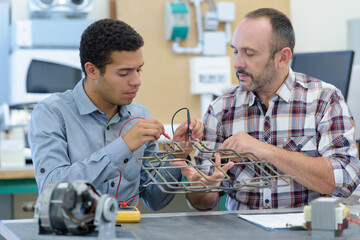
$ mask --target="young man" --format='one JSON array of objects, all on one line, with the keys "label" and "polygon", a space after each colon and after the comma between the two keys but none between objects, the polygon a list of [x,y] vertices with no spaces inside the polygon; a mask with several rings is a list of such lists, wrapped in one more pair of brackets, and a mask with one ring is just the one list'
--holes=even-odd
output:
[{"label": "young man", "polygon": [[[82,69],[86,77],[78,83],[73,90],[69,90],[63,93],[56,93],[39,103],[33,111],[30,124],[29,139],[39,192],[43,190],[46,185],[54,181],[62,180],[73,181],[79,179],[88,180],[100,191],[117,197],[117,201],[128,201],[130,197],[139,195],[150,209],[157,210],[166,206],[174,196],[162,193],[157,186],[151,185],[144,189],[143,185],[151,180],[136,162],[136,158],[153,155],[158,149],[156,142],[164,131],[164,126],[156,120],[152,120],[148,111],[144,106],[133,102],[141,84],[140,73],[144,63],[142,53],[143,39],[137,32],[124,22],[111,19],[104,19],[94,23],[87,28],[82,35],[80,46],[80,56]],[[192,119],[190,126],[193,138],[201,138],[203,130],[202,123]],[[176,130],[173,137],[175,141],[184,141],[187,134],[187,126],[184,122]],[[179,170],[173,170],[173,174],[179,179],[183,176]]]},{"label": "young man", "polygon": [[[203,122],[205,128],[203,140],[212,142],[212,148],[232,149],[238,152],[251,152],[267,162],[281,172],[294,177],[289,186],[227,192],[226,210],[291,207],[300,207],[323,195],[343,197],[349,196],[356,188],[359,183],[360,163],[358,159],[354,133],[354,122],[344,98],[338,89],[324,82],[301,73],[294,73],[289,67],[295,43],[295,35],[290,20],[282,13],[274,9],[263,8],[248,13],[236,29],[232,41],[234,68],[239,81],[239,86],[220,97],[210,105]],[[187,198],[194,207],[203,210],[211,209],[216,205],[221,194],[211,193],[207,194],[188,194]],[[231,162],[223,167],[234,178],[223,185],[230,187],[236,183],[248,178],[254,177],[254,173],[247,167],[237,167]],[[183,174],[190,180],[200,180],[211,185],[190,169],[184,169]],[[223,174],[216,170],[210,178],[221,178]],[[217,163],[221,158],[217,157]]]}]

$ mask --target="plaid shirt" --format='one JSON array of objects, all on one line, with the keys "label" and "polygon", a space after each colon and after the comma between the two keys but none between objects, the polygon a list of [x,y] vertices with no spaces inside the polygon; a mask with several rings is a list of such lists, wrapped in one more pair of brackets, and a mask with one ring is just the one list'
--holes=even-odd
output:
[{"label": "plaid shirt", "polygon": [[[301,152],[308,156],[315,157],[327,157],[333,168],[335,180],[335,188],[332,195],[342,197],[347,197],[355,190],[359,182],[359,176],[360,162],[357,158],[357,150],[355,140],[355,123],[340,91],[333,86],[324,82],[301,73],[295,73],[290,69],[289,75],[284,83],[269,101],[269,107],[265,114],[260,100],[253,92],[243,91],[238,87],[216,99],[209,107],[204,119],[205,130],[203,140],[211,142],[211,148],[216,149],[228,138],[240,131],[246,132],[253,137],[263,142],[277,146],[290,151]],[[292,207],[299,207],[305,205],[322,194],[313,191],[301,185],[292,179],[287,186],[250,190],[242,190],[235,192],[228,192],[226,203],[226,210]],[[234,176],[233,180],[226,182],[223,186],[231,186],[235,183],[250,177],[254,177],[253,172],[247,167],[236,167],[229,170],[229,174]],[[196,158],[201,164],[205,164],[205,157],[200,153]],[[276,184],[281,184],[280,179]]]}]

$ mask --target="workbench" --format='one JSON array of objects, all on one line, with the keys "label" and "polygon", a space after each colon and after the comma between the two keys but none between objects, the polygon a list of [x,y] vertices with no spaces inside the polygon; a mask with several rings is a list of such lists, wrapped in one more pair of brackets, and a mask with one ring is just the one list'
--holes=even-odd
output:
[{"label": "workbench", "polygon": [[35,179],[34,169],[32,164],[27,165],[23,168],[0,169],[0,194],[5,194],[26,193],[37,193],[38,191],[37,185]]},{"label": "workbench", "polygon": [[[311,231],[305,230],[287,230],[269,231],[259,227],[238,217],[238,214],[276,213],[299,212],[299,209],[278,209],[274,210],[249,210],[229,212],[225,211],[199,212],[183,213],[166,213],[142,214],[140,223],[126,223],[121,226],[116,228],[118,233],[122,233],[123,237],[118,239],[156,239],[204,239],[208,240],[213,239],[265,239],[269,240],[274,239],[279,240],[284,239],[288,240],[307,239],[311,239]],[[25,219],[23,220],[6,220],[0,221],[0,232],[6,239],[23,240],[38,239],[38,224],[32,219]],[[342,237],[335,239],[360,239],[360,227],[352,222],[349,228],[344,231]],[[69,239],[94,239],[84,236],[68,236],[42,235],[40,239]]]},{"label": "workbench", "polygon": [[35,179],[34,169],[32,164],[28,164],[23,168],[14,168],[0,169],[0,203],[1,201],[0,210],[0,219],[9,219],[13,218],[13,194],[34,193],[38,193],[37,185]]}]

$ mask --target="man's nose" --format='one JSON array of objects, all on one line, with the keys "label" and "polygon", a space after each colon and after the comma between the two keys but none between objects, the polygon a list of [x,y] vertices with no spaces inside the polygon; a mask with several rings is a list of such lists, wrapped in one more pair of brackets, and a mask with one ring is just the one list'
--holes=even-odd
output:
[{"label": "man's nose", "polygon": [[234,55],[234,68],[237,69],[246,69],[246,63],[243,57],[239,54],[238,53],[235,57]]},{"label": "man's nose", "polygon": [[137,86],[141,85],[141,83],[140,72],[135,72],[132,77],[130,81],[130,85]]}]

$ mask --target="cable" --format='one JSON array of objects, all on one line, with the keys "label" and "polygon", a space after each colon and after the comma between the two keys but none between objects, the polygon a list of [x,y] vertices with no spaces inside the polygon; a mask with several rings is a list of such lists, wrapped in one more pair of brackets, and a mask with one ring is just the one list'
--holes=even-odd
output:
[{"label": "cable", "polygon": [[357,223],[355,224],[360,225],[360,220],[353,218],[352,218],[349,216],[345,218],[348,220],[349,224],[352,222]]},{"label": "cable", "polygon": [[[122,130],[126,124],[132,120],[137,119],[146,119],[143,117],[135,117],[131,118],[124,123],[120,129],[119,134],[120,137],[121,135]],[[122,172],[120,171],[118,186],[117,187],[115,199],[117,200],[117,198],[118,194],[121,181],[122,176]]]},{"label": "cable", "polygon": [[140,195],[146,188],[147,187],[143,187],[143,189],[137,193],[133,195],[130,197],[128,198],[130,199],[135,198],[135,196],[139,195],[140,197]]},{"label": "cable", "polygon": [[146,119],[143,117],[135,117],[131,118],[124,123],[121,128],[119,132],[119,136],[121,136],[122,129],[123,129],[126,124],[132,120],[137,119]]},{"label": "cable", "polygon": [[182,108],[176,111],[172,117],[171,121],[171,125],[173,136],[174,134],[173,121],[177,113],[183,110],[187,110],[187,115],[188,131],[188,135],[190,139],[191,137],[191,135],[192,133],[190,129],[191,120],[190,116],[190,112],[188,108],[184,107],[185,108]]},{"label": "cable", "polygon": [[[137,207],[139,203],[139,200],[136,198],[135,197],[137,194],[129,198],[129,200],[125,202],[118,202],[119,204],[120,205],[124,207],[127,207],[130,202],[136,200],[137,202],[136,206],[134,207]],[[121,181],[122,177],[122,172],[120,172],[119,179],[119,181],[116,192],[116,196],[115,197],[117,201],[117,198],[118,194]],[[138,194],[140,194],[139,192]]]},{"label": "cable", "polygon": [[120,170],[119,181],[118,186],[117,187],[115,199],[117,200],[118,191],[120,186],[122,176],[122,172]]},{"label": "cable", "polygon": [[119,206],[120,205],[123,207],[128,207],[129,203],[135,200],[137,202],[135,206],[136,208],[138,206],[139,202],[140,201],[136,198],[132,198],[126,202],[119,202]]},{"label": "cable", "polygon": [[[132,120],[137,119],[146,119],[143,117],[135,117],[131,118],[124,123],[120,129],[119,134],[120,137],[121,135],[122,130],[126,124]],[[116,192],[116,196],[115,197],[117,201],[117,198],[118,194],[121,181],[122,176],[122,172],[120,172],[119,181]],[[167,133],[166,135],[165,131],[161,134],[164,135],[166,138],[171,139],[171,138]],[[132,200],[136,199],[138,203],[137,203],[136,207],[137,206],[139,202],[138,199],[132,197],[127,203],[131,202]]]},{"label": "cable", "polygon": [[[118,202],[120,206],[121,205],[123,207],[127,207],[129,203],[135,200],[137,203],[135,207],[137,207],[139,203],[139,200],[136,198],[135,197],[137,194],[129,198],[129,200],[125,202]],[[119,181],[118,186],[116,191],[116,195],[115,197],[117,201],[117,196],[119,191],[119,187],[121,182],[122,174],[122,172],[120,172]],[[140,194],[139,192],[138,194]]]}]

